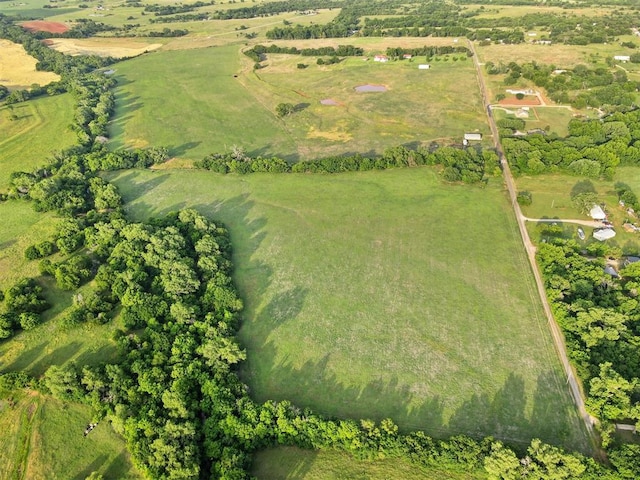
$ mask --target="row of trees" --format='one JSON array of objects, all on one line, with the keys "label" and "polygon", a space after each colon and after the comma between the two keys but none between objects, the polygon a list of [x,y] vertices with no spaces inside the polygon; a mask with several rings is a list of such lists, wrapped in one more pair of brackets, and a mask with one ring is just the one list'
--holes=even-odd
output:
[{"label": "row of trees", "polygon": [[283,173],[287,172],[300,173],[336,173],[352,171],[364,171],[403,167],[412,167],[424,165],[439,165],[444,179],[451,182],[477,183],[492,175],[499,173],[498,158],[495,152],[489,150],[481,151],[471,148],[440,147],[432,151],[422,148],[411,150],[402,146],[386,149],[382,155],[372,158],[358,154],[345,156],[336,156],[290,164],[278,157],[267,158],[259,157],[253,158],[245,154],[242,149],[234,149],[231,153],[209,155],[202,160],[195,163],[197,168],[202,168],[225,174],[230,173],[244,174],[258,172]]},{"label": "row of trees", "polygon": [[299,49],[295,47],[280,47],[274,44],[268,46],[260,45],[256,45],[250,49],[245,50],[244,54],[257,62],[262,61],[265,54],[285,54],[307,56],[361,56],[365,52],[362,48],[351,45],[340,45],[336,48],[332,47],[327,47],[307,48]]},{"label": "row of trees", "polygon": [[519,138],[504,138],[502,142],[514,175],[562,171],[580,176],[612,178],[618,165],[637,165],[640,158],[640,109],[628,112],[618,112],[599,120],[571,120],[569,124],[569,136],[562,138],[552,135],[531,135]]}]

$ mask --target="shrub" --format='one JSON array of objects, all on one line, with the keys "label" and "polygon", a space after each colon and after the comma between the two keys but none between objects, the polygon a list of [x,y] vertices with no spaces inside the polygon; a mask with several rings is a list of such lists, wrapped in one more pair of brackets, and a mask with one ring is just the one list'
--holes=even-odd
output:
[{"label": "shrub", "polygon": [[517,201],[519,205],[523,206],[527,206],[532,204],[532,196],[531,192],[527,191],[522,191],[517,193]]}]

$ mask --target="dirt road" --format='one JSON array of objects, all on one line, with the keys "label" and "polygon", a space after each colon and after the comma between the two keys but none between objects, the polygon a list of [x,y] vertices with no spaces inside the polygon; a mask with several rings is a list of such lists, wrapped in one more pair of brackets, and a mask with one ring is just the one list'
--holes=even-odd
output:
[{"label": "dirt road", "polygon": [[486,86],[482,73],[477,54],[472,41],[467,42],[473,55],[473,59],[476,70],[478,81],[492,134],[495,148],[499,157],[505,183],[507,187],[511,203],[515,213],[520,233],[534,277],[537,288],[549,325],[557,352],[563,366],[574,401],[589,433],[594,448],[598,447],[593,427],[595,419],[586,411],[583,395],[578,381],[568,359],[563,335],[552,313],[546,294],[542,277],[535,258],[535,247],[531,241],[525,224],[526,218],[521,211],[520,206],[517,202],[517,192],[511,171],[499,139],[498,130],[493,116]]}]

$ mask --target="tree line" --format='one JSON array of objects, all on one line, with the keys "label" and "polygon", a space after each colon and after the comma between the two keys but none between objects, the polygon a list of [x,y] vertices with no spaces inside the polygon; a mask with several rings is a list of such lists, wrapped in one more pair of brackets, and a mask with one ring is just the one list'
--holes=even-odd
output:
[{"label": "tree line", "polygon": [[225,174],[229,173],[244,174],[260,172],[281,173],[339,173],[353,171],[365,171],[431,165],[439,165],[442,179],[451,182],[478,183],[499,172],[498,157],[494,151],[471,148],[440,147],[432,151],[426,148],[412,150],[402,146],[387,148],[383,154],[375,157],[364,156],[360,154],[328,157],[316,160],[301,161],[291,164],[278,157],[265,158],[260,156],[254,158],[246,155],[242,149],[235,149],[229,153],[208,155],[203,159],[194,163],[196,167]]}]

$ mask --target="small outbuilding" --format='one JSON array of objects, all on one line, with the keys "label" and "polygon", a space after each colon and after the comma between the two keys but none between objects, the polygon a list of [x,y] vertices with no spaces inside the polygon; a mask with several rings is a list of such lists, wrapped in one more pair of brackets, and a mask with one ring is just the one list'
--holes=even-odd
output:
[{"label": "small outbuilding", "polygon": [[422,70],[426,70],[430,69],[430,64],[419,64],[418,67],[418,69]]},{"label": "small outbuilding", "polygon": [[594,230],[593,234],[593,238],[594,238],[599,241],[604,241],[613,238],[616,234],[614,230],[610,228],[603,228],[605,229]]},{"label": "small outbuilding", "polygon": [[480,133],[465,133],[463,139],[463,140],[470,141],[481,141],[482,139],[482,134]]},{"label": "small outbuilding", "polygon": [[614,60],[619,61],[626,62],[630,61],[630,56],[628,55],[616,55],[615,57],[614,55]]},{"label": "small outbuilding", "polygon": [[374,61],[377,62],[385,63],[389,61],[389,58],[385,55],[375,55],[374,57]]},{"label": "small outbuilding", "polygon": [[592,219],[596,220],[601,221],[606,219],[606,215],[603,209],[598,205],[593,205],[593,206],[590,211],[589,215],[590,215]]}]

